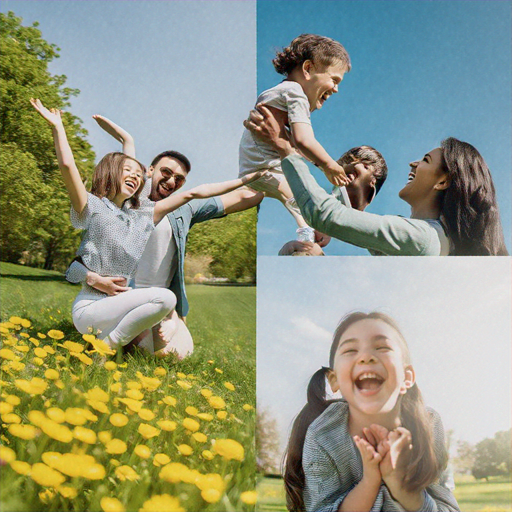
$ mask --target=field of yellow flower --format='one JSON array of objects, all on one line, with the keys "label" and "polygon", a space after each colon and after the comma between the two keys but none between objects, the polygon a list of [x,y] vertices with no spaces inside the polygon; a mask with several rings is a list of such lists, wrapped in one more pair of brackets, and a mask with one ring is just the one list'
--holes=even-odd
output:
[{"label": "field of yellow flower", "polygon": [[138,355],[121,357],[92,335],[84,335],[81,343],[67,339],[71,337],[56,328],[42,332],[34,329],[30,320],[13,316],[0,324],[1,400],[0,404],[1,428],[0,465],[2,510],[95,511],[226,511],[253,510],[256,497],[254,490],[254,405],[245,401],[247,392],[239,392],[237,382],[227,381],[222,366],[214,358],[203,362],[194,373],[185,373],[187,364],[180,366]]}]

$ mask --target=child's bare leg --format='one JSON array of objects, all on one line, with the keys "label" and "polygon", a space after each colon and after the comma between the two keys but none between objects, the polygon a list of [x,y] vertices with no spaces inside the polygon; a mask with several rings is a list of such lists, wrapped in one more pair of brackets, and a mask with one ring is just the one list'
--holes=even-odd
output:
[{"label": "child's bare leg", "polygon": [[299,228],[307,227],[308,225],[305,221],[301,214],[290,187],[286,180],[281,180],[277,188],[272,191],[268,190],[265,191],[265,195],[268,197],[272,197],[281,201],[286,208],[294,218]]},{"label": "child's bare leg", "polygon": [[155,350],[155,355],[158,357],[165,357],[171,354],[173,354],[180,360],[189,355],[193,352],[193,340],[185,324],[184,320],[180,319],[175,310],[165,320],[161,322],[161,326],[158,333],[161,340],[166,340],[166,345],[159,350]]}]

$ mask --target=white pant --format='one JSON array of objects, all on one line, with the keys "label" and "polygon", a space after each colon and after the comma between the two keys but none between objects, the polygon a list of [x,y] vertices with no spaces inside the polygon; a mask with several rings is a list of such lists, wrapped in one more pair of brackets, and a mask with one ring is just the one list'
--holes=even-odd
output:
[{"label": "white pant", "polygon": [[72,306],[72,316],[76,329],[83,334],[100,331],[99,338],[103,339],[107,337],[110,345],[126,345],[143,331],[152,327],[157,324],[171,312],[176,307],[176,296],[168,289],[152,287],[146,288],[129,290],[118,295],[95,299],[82,298],[80,293]]}]

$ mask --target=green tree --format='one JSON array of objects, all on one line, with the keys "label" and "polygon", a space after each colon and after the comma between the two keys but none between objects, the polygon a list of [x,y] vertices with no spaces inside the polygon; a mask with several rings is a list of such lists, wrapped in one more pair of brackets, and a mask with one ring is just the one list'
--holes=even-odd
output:
[{"label": "green tree", "polygon": [[[3,246],[2,259],[17,262],[22,251],[37,252],[38,256],[31,259],[47,269],[64,266],[72,257],[79,242],[79,233],[70,227],[68,215],[70,204],[64,190],[57,164],[51,132],[43,119],[35,113],[29,102],[30,97],[37,97],[49,106],[62,109],[70,106],[69,99],[80,91],[65,87],[66,77],[62,75],[52,75],[48,69],[49,62],[59,57],[57,46],[44,40],[36,22],[28,28],[22,25],[22,20],[9,11],[8,15],[0,12],[0,50],[2,57],[0,68],[0,92],[2,99],[0,107],[0,128],[2,149],[7,153],[2,158],[2,164],[9,163],[11,170],[2,177],[2,227],[0,238]],[[94,167],[94,153],[86,138],[87,132],[82,128],[80,119],[66,112],[64,118],[70,144],[83,177],[90,178]],[[25,209],[22,222],[14,217],[19,210],[15,202],[22,203]],[[33,188],[30,192],[22,189]]]},{"label": "green tree", "polygon": [[485,478],[487,481],[489,477],[500,475],[505,473],[503,465],[503,455],[500,451],[499,446],[495,439],[486,438],[477,444],[475,448],[475,461],[472,470],[473,476],[477,479]]},{"label": "green tree", "polygon": [[207,255],[213,258],[210,266],[210,270],[214,276],[227,278],[233,281],[245,279],[255,282],[256,276],[256,227],[257,213],[255,208],[249,210],[195,225],[191,230],[187,246],[187,253],[191,255]]}]

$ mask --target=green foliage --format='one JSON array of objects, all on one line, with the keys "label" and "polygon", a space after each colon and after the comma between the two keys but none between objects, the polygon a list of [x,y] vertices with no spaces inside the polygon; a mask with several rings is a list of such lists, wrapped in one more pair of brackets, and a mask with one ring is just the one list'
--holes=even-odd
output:
[{"label": "green foliage", "polygon": [[478,443],[475,448],[475,461],[472,470],[473,475],[476,479],[487,478],[510,473],[511,445],[511,430],[496,433],[493,439],[487,438]]},{"label": "green foliage", "polygon": [[194,255],[207,255],[213,258],[210,269],[213,275],[219,277],[226,277],[233,281],[245,279],[255,283],[256,275],[256,225],[257,215],[256,208],[249,210],[195,225],[191,230],[187,244],[187,254]]},{"label": "green foliage", "polygon": [[[70,106],[69,99],[78,94],[78,90],[65,88],[65,75],[52,75],[48,69],[48,64],[59,56],[57,47],[43,39],[36,23],[30,27],[21,26],[22,20],[9,11],[8,15],[0,12],[0,49],[2,56],[0,71],[0,92],[2,99],[0,107],[0,125],[2,148],[2,172],[7,174],[2,177],[2,222],[1,241],[4,248],[3,259],[18,261],[25,250],[29,253],[29,258],[23,258],[31,264],[48,268],[64,268],[76,250],[79,235],[70,226],[68,216],[70,203],[61,181],[55,154],[51,131],[45,121],[34,111],[29,102],[31,97],[40,98],[45,105],[61,109]],[[80,119],[66,112],[63,117],[69,141],[83,178],[89,178],[92,174],[95,156],[90,145],[85,138],[87,132],[82,128]],[[15,219],[15,215],[20,212],[17,202],[25,208],[21,218]]]}]

